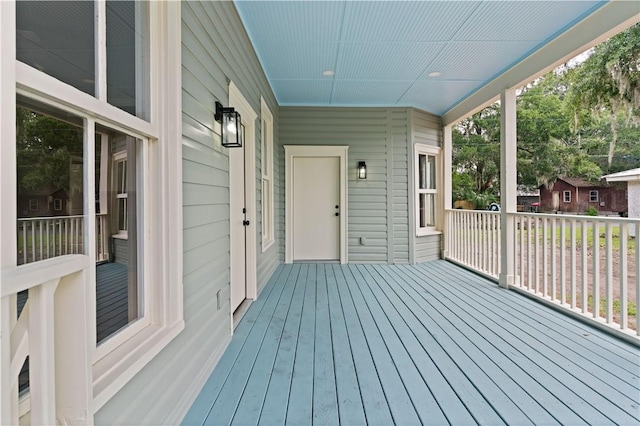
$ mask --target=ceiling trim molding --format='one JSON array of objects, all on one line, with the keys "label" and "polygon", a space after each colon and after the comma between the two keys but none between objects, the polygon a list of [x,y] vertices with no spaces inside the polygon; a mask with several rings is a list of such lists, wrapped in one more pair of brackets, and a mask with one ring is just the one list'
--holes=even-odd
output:
[{"label": "ceiling trim molding", "polygon": [[603,6],[532,54],[467,97],[446,112],[443,116],[443,125],[453,124],[471,115],[497,100],[501,92],[506,89],[518,88],[544,74],[588,49],[602,42],[623,30],[640,21],[640,3],[635,1],[613,0]]}]

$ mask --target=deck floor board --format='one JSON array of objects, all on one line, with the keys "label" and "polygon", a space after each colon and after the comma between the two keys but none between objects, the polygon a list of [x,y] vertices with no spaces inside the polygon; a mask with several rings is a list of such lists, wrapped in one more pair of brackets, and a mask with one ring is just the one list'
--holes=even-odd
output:
[{"label": "deck floor board", "polygon": [[313,264],[281,265],[239,324],[229,346],[185,418],[182,424],[263,424],[267,425],[342,424],[556,424],[640,424],[640,349],[546,307],[445,261],[437,261],[414,266]]},{"label": "deck floor board", "polygon": [[[604,382],[581,368],[586,361],[577,364],[570,358],[555,351],[540,334],[535,336],[527,333],[527,324],[517,327],[505,317],[501,328],[492,327],[497,313],[488,314],[495,307],[481,303],[477,299],[458,292],[450,295],[443,305],[464,304],[471,307],[475,322],[483,327],[482,335],[497,347],[506,344],[516,351],[520,361],[527,365],[527,371],[538,377],[547,374],[545,382],[557,394],[561,394],[565,403],[577,414],[599,423],[614,422],[620,424],[634,423],[633,414],[637,414],[633,401]],[[513,322],[518,321],[517,317],[513,317]],[[452,290],[447,287],[443,292]],[[625,415],[625,410],[630,416]]]}]

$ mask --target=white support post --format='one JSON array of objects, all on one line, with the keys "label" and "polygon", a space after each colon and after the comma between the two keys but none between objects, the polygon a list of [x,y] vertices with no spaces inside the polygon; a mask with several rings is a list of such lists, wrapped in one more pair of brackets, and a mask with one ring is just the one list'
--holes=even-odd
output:
[{"label": "white support post", "polygon": [[500,160],[501,168],[500,178],[501,198],[501,212],[500,216],[501,222],[501,269],[499,279],[500,286],[506,288],[515,284],[515,254],[513,250],[515,238],[514,219],[509,213],[515,213],[517,208],[517,146],[516,123],[516,89],[504,89],[501,94],[501,156]]},{"label": "white support post", "polygon": [[443,249],[442,258],[446,258],[449,256],[450,244],[450,218],[447,212],[452,209],[452,125],[443,126],[443,186],[442,190],[443,204],[443,223],[442,227],[443,231]]},{"label": "white support post", "polygon": [[31,420],[32,424],[52,425],[56,423],[56,377],[54,353],[56,344],[54,337],[54,294],[59,281],[56,279],[29,289],[29,301],[30,305],[29,320],[29,371],[31,406]]},{"label": "white support post", "polygon": [[[16,128],[16,77],[15,66],[16,26],[16,2],[0,1],[0,67],[0,137],[0,174],[2,178],[0,182],[0,212],[0,270],[17,265],[16,237],[17,233],[16,192]],[[10,337],[15,318],[15,311],[12,307],[15,297],[0,298],[0,424],[17,424],[17,389],[12,385],[13,379],[11,372],[11,341]]]},{"label": "white support post", "polygon": [[56,415],[58,424],[76,424],[89,425],[93,424],[92,354],[91,348],[96,346],[90,338],[95,336],[95,321],[89,320],[93,315],[86,302],[87,294],[91,293],[86,284],[89,280],[90,273],[96,268],[88,268],[81,271],[62,278],[55,294],[55,305],[64,309],[55,309],[55,366],[56,376],[64,379],[55,382],[56,408]]}]

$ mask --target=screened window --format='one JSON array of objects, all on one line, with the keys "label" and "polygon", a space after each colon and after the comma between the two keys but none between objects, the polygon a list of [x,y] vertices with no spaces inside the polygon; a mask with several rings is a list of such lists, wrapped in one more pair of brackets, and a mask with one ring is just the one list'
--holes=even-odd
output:
[{"label": "screened window", "polygon": [[435,230],[438,219],[438,196],[439,184],[438,180],[439,172],[439,148],[422,145],[416,145],[416,204],[417,214],[416,227],[418,235],[422,235]]},{"label": "screened window", "polygon": [[[16,18],[17,59],[26,64],[92,96],[103,97],[106,90],[106,99],[108,103],[144,119],[149,119],[148,97],[149,69],[149,56],[146,42],[149,30],[148,19],[148,2],[108,0],[105,6],[105,12],[98,14],[106,29],[106,49],[104,59],[98,55],[95,48],[97,3],[90,1],[18,1],[16,5]],[[106,66],[106,79],[101,83],[98,78],[100,61],[104,61]]]},{"label": "screened window", "polygon": [[563,194],[563,199],[564,203],[570,203],[571,201],[571,191],[564,191]]},{"label": "screened window", "polygon": [[[50,265],[63,265],[55,274],[76,273],[79,264],[94,260],[81,276],[88,295],[86,309],[78,309],[78,319],[90,325],[92,341],[86,346],[79,335],[77,351],[86,351],[90,366],[78,365],[78,369],[93,367],[95,411],[105,403],[182,330],[182,249],[181,90],[181,61],[180,4],[175,2],[107,1],[17,1],[14,14],[0,14],[0,33],[16,37],[16,62],[0,64],[2,75],[13,79],[7,87],[18,87],[15,103],[7,96],[17,114],[0,116],[0,130],[4,143],[15,138],[15,146],[0,143],[0,158],[15,158],[16,173],[6,179],[10,186],[17,188],[15,203],[17,214],[16,245],[18,264],[35,262],[64,254],[82,254],[77,262],[41,262],[34,266],[44,276]],[[9,256],[0,252],[4,264],[16,263],[14,252]],[[157,83],[150,85],[152,69]]]}]

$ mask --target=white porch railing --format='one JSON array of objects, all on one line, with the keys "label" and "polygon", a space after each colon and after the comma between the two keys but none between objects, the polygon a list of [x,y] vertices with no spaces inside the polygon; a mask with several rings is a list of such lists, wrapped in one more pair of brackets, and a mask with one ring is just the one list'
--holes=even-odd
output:
[{"label": "white porch railing", "polygon": [[[513,246],[506,249],[514,251],[514,287],[601,324],[620,330],[625,334],[640,336],[640,330],[637,323],[637,310],[640,305],[640,252],[636,238],[629,235],[640,235],[640,220],[611,217],[602,217],[516,213],[510,214],[513,219],[514,233]],[[484,211],[448,210],[447,214],[448,234],[446,238],[446,252],[449,259],[497,279],[500,273],[500,214]]]},{"label": "white porch railing", "polygon": [[[89,413],[92,378],[90,368],[89,335],[87,327],[90,322],[85,308],[88,288],[85,284],[85,275],[90,267],[88,255],[66,255],[30,264],[1,270],[0,280],[0,369],[1,373],[0,394],[2,401],[0,412],[0,424],[19,424],[19,421],[33,424],[82,423],[89,421]],[[20,402],[18,391],[18,379],[27,355],[29,359],[29,396]],[[29,290],[29,297],[18,318],[17,311],[17,293]]]},{"label": "white porch railing", "polygon": [[501,255],[500,238],[501,226],[499,212],[468,210],[450,210],[447,219],[449,223],[447,236],[448,258],[497,279],[500,271],[500,259]]},{"label": "white porch railing", "polygon": [[[84,236],[83,227],[84,220],[82,215],[67,216],[18,219],[18,264],[25,264],[63,255],[72,254],[82,254],[84,245],[83,240]],[[96,219],[96,261],[108,260],[108,245],[109,239],[106,214],[97,214]]]}]

